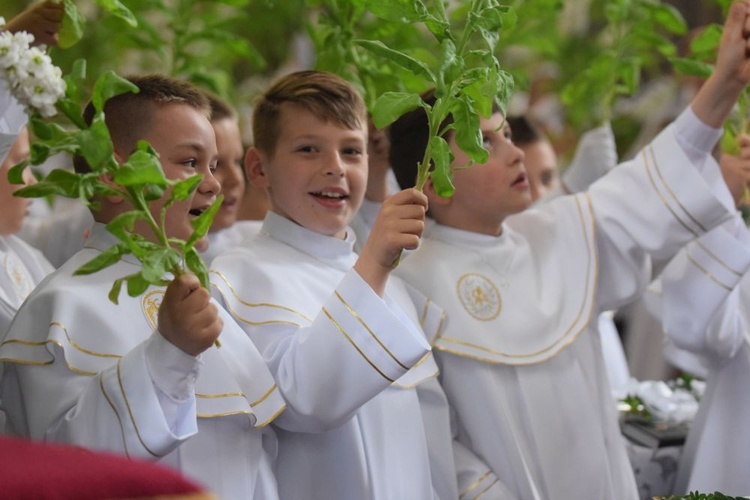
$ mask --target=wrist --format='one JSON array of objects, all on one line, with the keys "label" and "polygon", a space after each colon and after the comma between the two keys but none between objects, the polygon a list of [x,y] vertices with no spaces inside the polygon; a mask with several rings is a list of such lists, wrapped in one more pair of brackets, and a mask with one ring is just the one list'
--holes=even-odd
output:
[{"label": "wrist", "polygon": [[372,289],[376,294],[382,297],[384,295],[386,284],[392,268],[391,266],[384,266],[376,260],[371,258],[363,252],[363,254],[357,261],[353,267],[357,273]]}]

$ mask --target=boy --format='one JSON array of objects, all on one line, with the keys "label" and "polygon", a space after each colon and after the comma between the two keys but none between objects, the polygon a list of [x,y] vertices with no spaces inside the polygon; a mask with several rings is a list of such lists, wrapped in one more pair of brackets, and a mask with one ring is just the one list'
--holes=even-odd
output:
[{"label": "boy", "polygon": [[202,258],[209,264],[214,257],[223,251],[239,244],[243,235],[238,231],[237,218],[245,187],[243,168],[244,152],[238,120],[234,111],[229,104],[219,97],[212,93],[204,91],[209,102],[211,110],[211,122],[216,138],[217,148],[219,153],[214,176],[221,186],[221,191],[224,197],[222,204],[214,219],[208,235],[209,241],[208,249],[202,253]]},{"label": "boy", "polygon": [[[617,308],[644,290],[650,278],[649,258],[671,255],[694,236],[728,218],[732,202],[718,202],[713,191],[729,197],[709,153],[720,136],[720,128],[750,77],[747,35],[750,31],[749,2],[738,2],[730,10],[715,71],[687,111],[632,163],[620,166],[592,186],[587,193],[562,198],[516,216],[512,228],[503,223],[506,217],[524,210],[531,203],[522,152],[510,142],[510,130],[499,112],[480,122],[490,158],[487,164],[454,171],[455,196],[442,200],[428,184],[426,190],[435,224],[419,249],[399,266],[400,276],[446,309],[447,317],[433,346],[440,358],[442,384],[456,414],[459,440],[486,462],[518,499],[638,499],[634,477],[624,448],[608,386],[598,338],[587,327],[600,311]],[[424,152],[426,120],[421,108],[394,123],[390,129],[392,165],[400,180],[414,180],[415,166]],[[468,157],[456,147],[452,134],[448,135],[457,168],[468,164]]]},{"label": "boy", "polygon": [[[401,282],[389,277],[393,261],[401,248],[416,248],[422,230],[427,198],[416,190],[401,191],[386,201],[359,258],[353,251],[354,237],[348,226],[362,202],[367,176],[367,126],[365,106],[358,92],[341,78],[324,72],[304,71],[288,75],[271,86],[255,105],[253,118],[254,146],[246,154],[246,169],[250,182],[266,189],[272,204],[259,235],[213,260],[211,274],[216,298],[232,313],[263,354],[289,407],[274,423],[279,439],[277,474],[281,499],[425,499],[458,497],[446,400],[436,381],[437,369],[420,326],[420,317]],[[474,479],[486,473],[487,486],[495,479],[484,465],[476,465]]]},{"label": "boy", "polygon": [[[692,491],[719,491],[728,495],[745,495],[750,489],[750,480],[745,471],[750,449],[750,437],[745,422],[750,406],[745,388],[750,377],[750,310],[747,305],[750,294],[750,235],[739,212],[735,218],[705,234],[682,250],[665,269],[659,280],[661,294],[649,294],[650,303],[663,323],[670,355],[685,364],[686,359],[690,361],[691,372],[704,371],[707,384],[681,456],[675,488],[677,494]],[[750,137],[745,135],[740,138],[741,154],[735,157],[722,155],[722,172],[739,206],[750,178]]]},{"label": "boy", "polygon": [[[138,271],[141,265],[129,255],[113,266],[88,276],[73,276],[73,271],[117,242],[103,225],[130,208],[119,196],[99,198],[100,208],[94,212],[96,222],[85,248],[42,282],[20,309],[0,349],[6,369],[1,388],[10,430],[33,439],[65,442],[159,462],[174,467],[224,498],[276,498],[276,486],[266,445],[272,446],[273,434],[260,431],[284,406],[263,360],[241,330],[212,300],[193,274],[178,275],[166,290],[151,287],[142,297],[131,298],[122,293],[116,306],[106,297],[114,280]],[[111,98],[105,105],[106,120],[118,160],[127,159],[140,139],[147,140],[158,153],[167,178],[186,178],[199,172],[204,177],[191,199],[171,205],[164,220],[168,236],[187,240],[192,232],[191,219],[209,206],[220,189],[212,174],[218,153],[204,95],[187,83],[156,75],[130,78],[140,91]],[[136,231],[145,238],[155,239],[151,230],[136,224]],[[212,345],[220,333],[222,346],[219,350]],[[76,162],[79,171],[89,169],[84,163]],[[160,210],[155,202],[150,209],[157,216]]]}]

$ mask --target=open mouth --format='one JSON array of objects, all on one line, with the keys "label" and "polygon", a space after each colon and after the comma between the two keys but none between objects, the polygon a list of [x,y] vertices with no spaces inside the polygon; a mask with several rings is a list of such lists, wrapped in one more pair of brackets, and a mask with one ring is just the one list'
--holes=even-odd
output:
[{"label": "open mouth", "polygon": [[201,214],[205,212],[206,209],[204,208],[194,208],[189,211],[189,214],[196,217],[200,216]]},{"label": "open mouth", "polygon": [[333,191],[318,191],[316,192],[310,192],[311,195],[319,198],[328,200],[337,201],[348,199],[349,195],[345,193],[341,192]]},{"label": "open mouth", "polygon": [[512,184],[513,187],[519,186],[527,183],[527,177],[525,173],[521,173],[514,181]]}]

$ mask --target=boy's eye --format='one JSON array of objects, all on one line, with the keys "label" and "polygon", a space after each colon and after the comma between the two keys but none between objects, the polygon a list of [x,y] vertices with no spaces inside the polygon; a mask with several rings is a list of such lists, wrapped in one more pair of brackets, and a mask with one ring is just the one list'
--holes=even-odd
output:
[{"label": "boy's eye", "polygon": [[211,162],[213,163],[209,164],[209,171],[213,174],[217,171],[218,167],[218,163],[216,162]]},{"label": "boy's eye", "polygon": [[491,148],[492,144],[492,138],[487,135],[483,135],[482,140],[482,144],[484,148],[489,150]]},{"label": "boy's eye", "polygon": [[513,141],[512,135],[512,131],[510,129],[506,129],[503,133],[505,140],[512,143]]},{"label": "boy's eye", "polygon": [[362,154],[362,150],[355,148],[344,148],[342,152],[345,155],[351,155],[358,156]]},{"label": "boy's eye", "polygon": [[315,148],[313,146],[305,145],[306,146],[301,146],[297,148],[298,153],[299,152],[306,153],[311,153],[315,152]]},{"label": "boy's eye", "polygon": [[197,168],[197,160],[193,158],[181,162],[181,164],[194,169]]}]

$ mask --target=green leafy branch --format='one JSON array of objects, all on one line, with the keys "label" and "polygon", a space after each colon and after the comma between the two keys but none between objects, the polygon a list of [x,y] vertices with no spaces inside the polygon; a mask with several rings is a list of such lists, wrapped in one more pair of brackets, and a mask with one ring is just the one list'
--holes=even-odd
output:
[{"label": "green leafy branch", "polygon": [[[605,25],[597,36],[597,43],[591,44],[577,37],[570,37],[565,49],[561,53],[564,86],[561,92],[561,99],[567,110],[569,122],[579,129],[589,128],[611,120],[613,107],[616,97],[635,94],[639,87],[642,72],[658,63],[658,56],[671,57],[676,53],[675,44],[667,37],[686,34],[687,28],[685,20],[676,8],[660,0],[615,0],[605,3],[603,14]],[[582,52],[582,48],[588,46],[589,53]]]},{"label": "green leafy branch", "polygon": [[[505,110],[513,87],[512,77],[502,69],[494,53],[501,29],[512,25],[515,21],[514,11],[494,0],[472,0],[465,12],[463,30],[454,35],[449,16],[442,2],[436,2],[430,11],[422,0],[369,1],[367,5],[370,12],[382,19],[400,23],[421,23],[434,38],[439,46],[439,57],[435,71],[424,61],[405,52],[391,48],[379,40],[355,40],[357,44],[394,65],[405,69],[420,77],[435,90],[435,101],[433,105],[426,104],[418,93],[406,92],[386,92],[379,96],[371,111],[374,124],[382,129],[406,113],[422,107],[427,115],[429,126],[428,141],[424,156],[418,167],[417,188],[421,190],[430,177],[439,196],[450,197],[454,191],[451,166],[453,156],[443,134],[454,129],[456,143],[470,157],[472,162],[483,163],[488,160],[488,152],[482,145],[479,117],[490,117],[495,104]],[[443,123],[452,114],[454,123],[444,128]],[[471,44],[479,37],[483,44],[477,48]]]},{"label": "green leafy branch", "polygon": [[654,497],[654,500],[740,500],[747,497],[740,497],[728,496],[718,492],[710,493],[708,494],[695,491],[688,494],[689,495],[679,496],[675,495]]},{"label": "green leafy branch", "polygon": [[[132,254],[142,263],[141,271],[116,280],[108,297],[116,303],[124,283],[130,296],[139,296],[151,285],[166,285],[165,277],[169,272],[176,277],[184,272],[184,265],[197,275],[204,287],[210,285],[207,270],[193,244],[206,234],[221,203],[220,196],[211,207],[191,222],[194,232],[186,242],[166,235],[164,222],[167,210],[176,202],[187,200],[195,192],[201,181],[200,175],[181,180],[166,179],[157,154],[148,143],[140,140],[136,151],[121,165],[115,157],[114,147],[105,122],[104,105],[109,98],[128,92],[138,92],[138,88],[112,71],[104,73],[97,79],[93,89],[92,102],[95,112],[90,126],[82,119],[82,109],[75,99],[85,75],[85,64],[82,60],[75,67],[75,71],[65,77],[67,87],[66,96],[57,103],[57,109],[71,122],[72,130],[33,115],[30,119],[30,127],[37,139],[32,145],[30,159],[15,166],[9,172],[9,180],[16,184],[23,184],[22,173],[28,164],[38,165],[54,154],[65,153],[82,157],[91,169],[89,173],[76,173],[61,169],[54,169],[38,183],[18,190],[15,195],[25,197],[43,197],[58,195],[79,199],[85,204],[96,209],[99,199],[108,196],[118,196],[127,200],[133,209],[119,215],[107,224],[107,229],[121,241],[76,270],[77,275],[91,274],[116,263],[125,255]],[[136,221],[145,221],[153,234],[150,240],[134,231]],[[151,212],[149,203],[166,198],[157,218]]]}]

